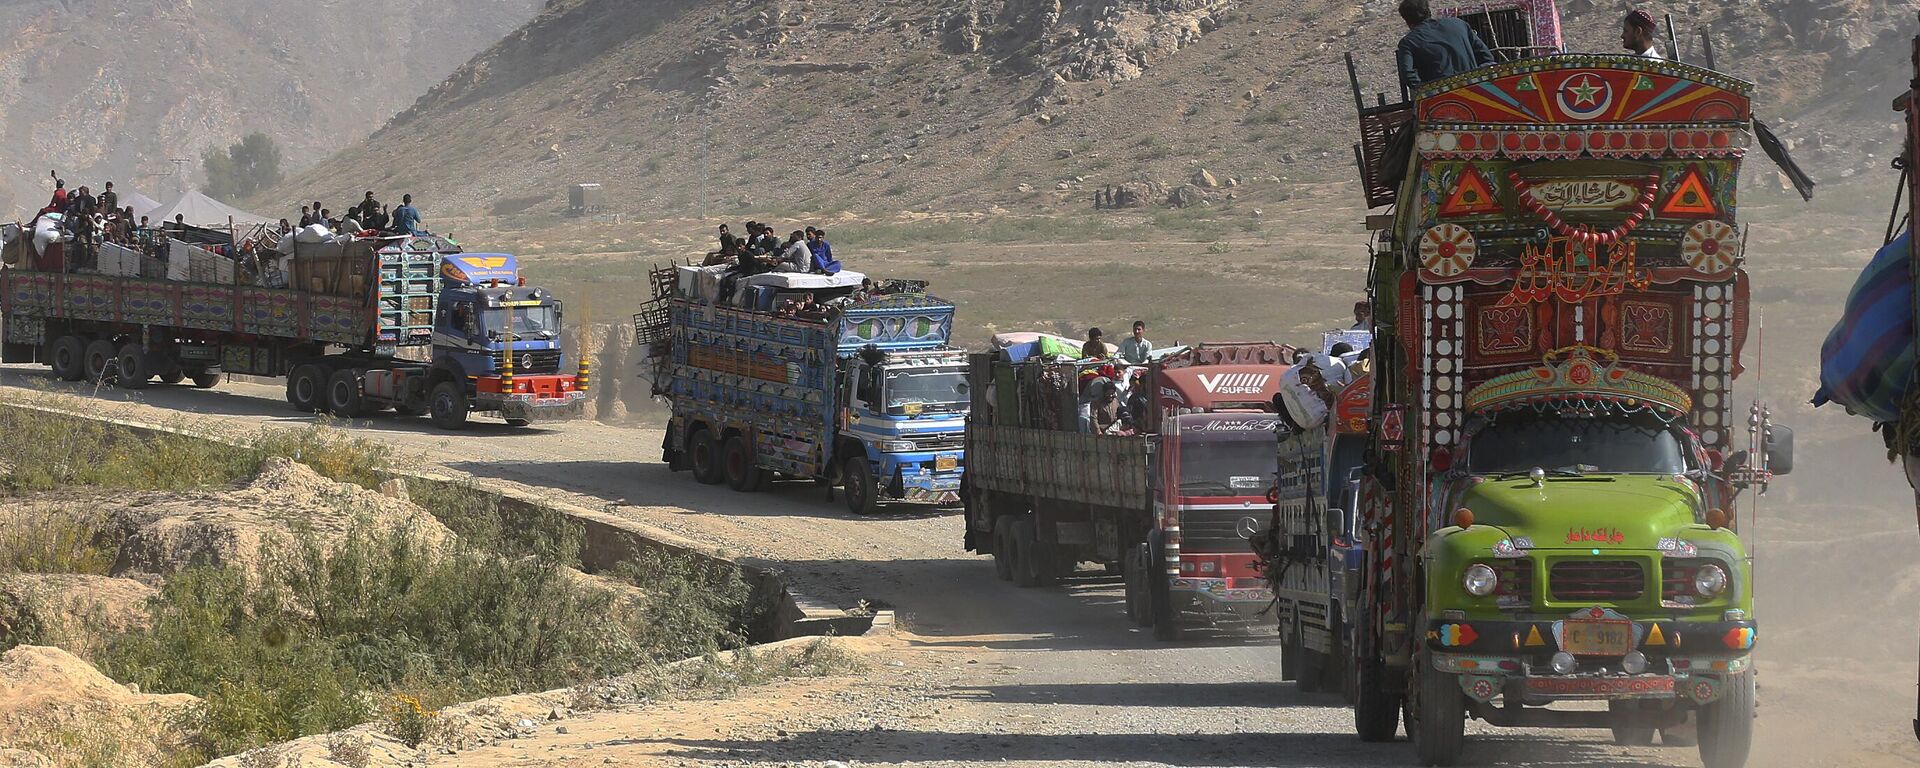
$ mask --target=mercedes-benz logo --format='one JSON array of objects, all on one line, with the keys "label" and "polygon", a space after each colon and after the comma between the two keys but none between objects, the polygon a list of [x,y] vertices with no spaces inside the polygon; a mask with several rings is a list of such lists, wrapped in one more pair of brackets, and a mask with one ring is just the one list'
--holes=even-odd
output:
[{"label": "mercedes-benz logo", "polygon": [[1236,526],[1236,531],[1240,538],[1247,539],[1251,539],[1260,529],[1260,522],[1256,517],[1248,516],[1240,519]]}]

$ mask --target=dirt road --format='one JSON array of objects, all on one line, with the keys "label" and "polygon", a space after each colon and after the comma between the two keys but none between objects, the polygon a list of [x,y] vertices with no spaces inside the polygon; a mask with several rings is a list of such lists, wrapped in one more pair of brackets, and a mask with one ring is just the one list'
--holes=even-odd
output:
[{"label": "dirt road", "polygon": [[[863,681],[774,685],[758,704],[737,702],[653,714],[645,723],[587,718],[568,731],[457,756],[460,765],[824,765],[828,759],[878,765],[971,766],[991,764],[1205,766],[1412,764],[1407,744],[1363,745],[1351,735],[1350,715],[1334,696],[1303,697],[1278,680],[1278,648],[1265,638],[1211,631],[1177,644],[1159,644],[1125,623],[1116,579],[1085,573],[1058,590],[1021,590],[993,579],[989,562],[960,551],[959,520],[951,513],[909,507],[875,518],[855,518],[811,484],[751,495],[698,485],[658,463],[660,431],[585,423],[517,429],[483,419],[458,436],[388,416],[348,426],[431,464],[481,477],[541,488],[784,568],[808,594],[848,607],[862,600],[896,609],[906,632]],[[1912,702],[1911,599],[1904,580],[1867,608],[1900,611],[1866,651],[1835,652],[1837,638],[1869,630],[1870,624],[1804,627],[1795,646],[1826,652],[1763,650],[1760,734],[1752,766],[1920,765],[1907,722]],[[1692,748],[1619,749],[1594,731],[1491,730],[1474,726],[1467,759],[1480,765],[1699,765]],[[211,429],[309,422],[283,405],[280,388],[230,382],[211,392],[159,386],[136,393],[102,392],[99,397],[130,402],[140,419],[196,422]],[[1807,546],[1789,568],[1773,569],[1786,601],[1834,602],[1829,585],[1859,583],[1843,573],[1859,551]],[[61,389],[40,368],[0,366],[0,388]],[[1810,538],[1811,522],[1762,520],[1783,549]],[[1913,548],[1911,528],[1880,538],[1869,556],[1896,558]]]}]

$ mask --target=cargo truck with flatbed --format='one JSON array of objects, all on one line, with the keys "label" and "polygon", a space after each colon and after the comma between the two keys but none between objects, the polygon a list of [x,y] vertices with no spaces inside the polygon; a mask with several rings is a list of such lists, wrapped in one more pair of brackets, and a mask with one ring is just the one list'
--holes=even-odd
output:
[{"label": "cargo truck with flatbed", "polygon": [[1265,519],[1270,506],[1272,447],[1277,418],[1271,407],[1277,383],[1294,351],[1283,344],[1204,344],[1133,369],[1130,393],[1133,428],[1122,433],[1084,432],[1077,404],[1081,374],[1115,365],[1114,361],[1010,360],[1004,350],[974,354],[967,445],[965,549],[993,556],[995,575],[1023,587],[1050,585],[1083,562],[1102,564],[1123,574],[1127,617],[1163,640],[1175,639],[1190,625],[1245,624],[1269,605],[1272,595],[1257,570],[1246,540]]},{"label": "cargo truck with flatbed", "polygon": [[[60,380],[98,380],[129,389],[190,380],[201,389],[216,386],[225,373],[286,378],[287,401],[298,410],[358,418],[388,408],[403,416],[427,415],[441,428],[458,429],[474,411],[497,414],[513,425],[578,417],[589,387],[584,363],[578,373],[563,371],[560,337],[561,303],[544,289],[523,285],[513,255],[465,252],[448,239],[388,237],[290,246],[284,288],[249,284],[228,263],[217,279],[167,279],[165,268],[121,274],[82,273],[17,264],[0,271],[0,314],[4,319],[4,361],[46,364]],[[213,261],[221,255],[175,246],[173,256]]]}]

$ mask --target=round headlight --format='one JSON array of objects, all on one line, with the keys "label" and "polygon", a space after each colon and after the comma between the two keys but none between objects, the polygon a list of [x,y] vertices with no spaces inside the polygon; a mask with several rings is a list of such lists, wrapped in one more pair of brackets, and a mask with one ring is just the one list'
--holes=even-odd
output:
[{"label": "round headlight", "polygon": [[1497,574],[1492,568],[1484,564],[1473,564],[1464,571],[1462,579],[1463,588],[1471,595],[1478,597],[1483,597],[1492,593],[1498,582]]},{"label": "round headlight", "polygon": [[1694,588],[1697,594],[1703,597],[1714,597],[1724,591],[1727,585],[1727,574],[1721,567],[1711,564],[1699,566],[1694,575]]}]

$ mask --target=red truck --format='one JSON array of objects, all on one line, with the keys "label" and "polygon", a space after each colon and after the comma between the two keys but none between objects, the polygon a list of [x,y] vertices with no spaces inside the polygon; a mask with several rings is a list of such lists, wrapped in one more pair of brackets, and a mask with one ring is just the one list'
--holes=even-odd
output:
[{"label": "red truck", "polygon": [[1083,430],[1077,407],[1081,374],[1112,364],[1107,361],[1054,362],[1010,359],[1005,350],[975,355],[970,367],[971,397],[962,498],[967,506],[966,549],[993,556],[997,576],[1023,586],[1045,586],[1083,562],[1098,563],[1125,576],[1127,617],[1163,640],[1176,639],[1187,624],[1242,623],[1267,607],[1273,598],[1247,541],[1264,523],[1273,502],[1273,444],[1278,418],[1271,406],[1293,348],[1273,343],[1235,343],[1193,347],[1122,374],[1132,383],[1122,401],[1132,427],[1098,435]]}]

